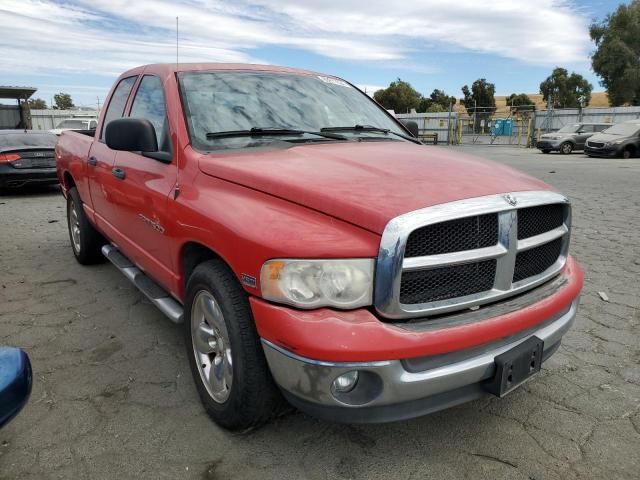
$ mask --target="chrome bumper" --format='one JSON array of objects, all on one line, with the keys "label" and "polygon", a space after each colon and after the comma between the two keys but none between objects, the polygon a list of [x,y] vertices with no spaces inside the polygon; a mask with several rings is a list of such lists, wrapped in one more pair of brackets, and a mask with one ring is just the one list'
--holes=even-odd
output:
[{"label": "chrome bumper", "polygon": [[[469,350],[454,352],[419,360],[421,370],[417,371],[402,360],[395,360],[361,363],[339,363],[319,361],[299,356],[263,339],[262,343],[272,375],[289,401],[302,410],[317,416],[337,421],[354,422],[380,422],[407,419],[450,407],[481,396],[485,393],[482,383],[493,377],[495,370],[495,357],[509,350],[534,335],[544,341],[543,361],[552,355],[559,346],[561,338],[570,328],[575,318],[578,304],[577,298],[565,312],[535,328],[506,339]],[[361,375],[352,393],[333,395],[332,383],[338,375],[357,369]]]}]

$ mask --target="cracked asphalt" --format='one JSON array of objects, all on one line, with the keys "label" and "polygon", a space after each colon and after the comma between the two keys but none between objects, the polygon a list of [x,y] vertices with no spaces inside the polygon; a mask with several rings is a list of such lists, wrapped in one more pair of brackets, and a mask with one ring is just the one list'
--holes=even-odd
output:
[{"label": "cracked asphalt", "polygon": [[[540,374],[504,400],[490,397],[419,419],[385,425],[353,426],[325,423],[295,411],[248,435],[229,434],[214,425],[203,411],[191,379],[179,327],[170,323],[110,264],[84,268],[75,262],[68,241],[62,196],[56,189],[25,191],[0,197],[0,344],[20,345],[31,355],[34,371],[34,388],[29,404],[22,413],[0,432],[0,479],[200,478],[209,479],[633,479],[640,478],[640,160],[596,160],[577,154],[566,157],[507,147],[453,147],[512,165],[552,184],[573,200],[572,251],[586,271],[586,283],[577,320],[557,353],[545,365]],[[606,292],[609,302],[603,301],[597,292]]]}]

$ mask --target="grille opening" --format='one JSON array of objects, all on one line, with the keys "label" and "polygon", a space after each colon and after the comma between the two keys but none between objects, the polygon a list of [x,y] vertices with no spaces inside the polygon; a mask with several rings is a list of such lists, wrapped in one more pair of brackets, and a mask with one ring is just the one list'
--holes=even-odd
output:
[{"label": "grille opening", "polygon": [[447,221],[419,228],[413,231],[408,238],[405,251],[405,257],[416,257],[448,253],[494,246],[498,243],[498,214],[486,214]]},{"label": "grille opening", "polygon": [[513,278],[514,283],[519,281],[539,274],[545,271],[555,263],[560,255],[562,246],[562,238],[557,239],[548,243],[517,254]]},{"label": "grille opening", "polygon": [[413,304],[426,303],[455,298],[491,290],[493,286],[496,268],[496,259],[486,261],[432,269],[406,272],[402,274],[400,293],[400,302],[404,304]]},{"label": "grille opening", "polygon": [[564,207],[560,204],[552,204],[525,208],[518,210],[518,233],[517,237],[519,240],[535,236],[549,231],[561,226],[564,222]]}]

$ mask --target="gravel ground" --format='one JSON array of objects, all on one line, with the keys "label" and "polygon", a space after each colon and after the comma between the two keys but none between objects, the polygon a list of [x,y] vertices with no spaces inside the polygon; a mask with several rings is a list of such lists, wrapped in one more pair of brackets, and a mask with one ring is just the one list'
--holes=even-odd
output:
[{"label": "gravel ground", "polygon": [[[36,381],[29,404],[19,416],[0,432],[0,479],[88,478],[315,479],[461,479],[509,479],[640,478],[640,307],[638,282],[640,271],[640,160],[595,160],[578,154],[566,157],[507,147],[456,147],[516,167],[546,181],[571,197],[575,208],[571,249],[586,270],[586,284],[576,324],[539,376],[503,400],[490,397],[420,419],[386,425],[348,426],[322,422],[300,413],[291,413],[248,435],[234,435],[217,428],[203,412],[190,376],[179,327],[171,324],[112,266],[81,267],[73,260],[66,229],[63,198],[57,190],[21,192],[0,197],[0,343],[23,346],[32,358]],[[606,291],[608,303],[597,295]]]}]

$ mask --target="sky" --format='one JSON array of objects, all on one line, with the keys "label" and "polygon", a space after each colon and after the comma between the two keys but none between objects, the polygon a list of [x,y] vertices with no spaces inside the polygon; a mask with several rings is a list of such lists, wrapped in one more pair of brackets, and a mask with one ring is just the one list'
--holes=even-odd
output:
[{"label": "sky", "polygon": [[231,62],[273,64],[314,70],[345,78],[370,93],[399,78],[409,82],[425,96],[436,87],[460,98],[460,87],[482,77],[496,85],[496,94],[537,93],[541,82],[556,65],[584,75],[598,91],[603,90],[590,67],[590,54],[594,49],[587,30],[592,21],[602,21],[621,1],[609,0],[230,0],[0,0],[0,84],[38,87],[36,95],[51,104],[54,93],[70,93],[76,105],[95,106],[102,103],[116,77],[125,70],[141,64],[176,61],[176,15],[179,19],[179,62]]}]

